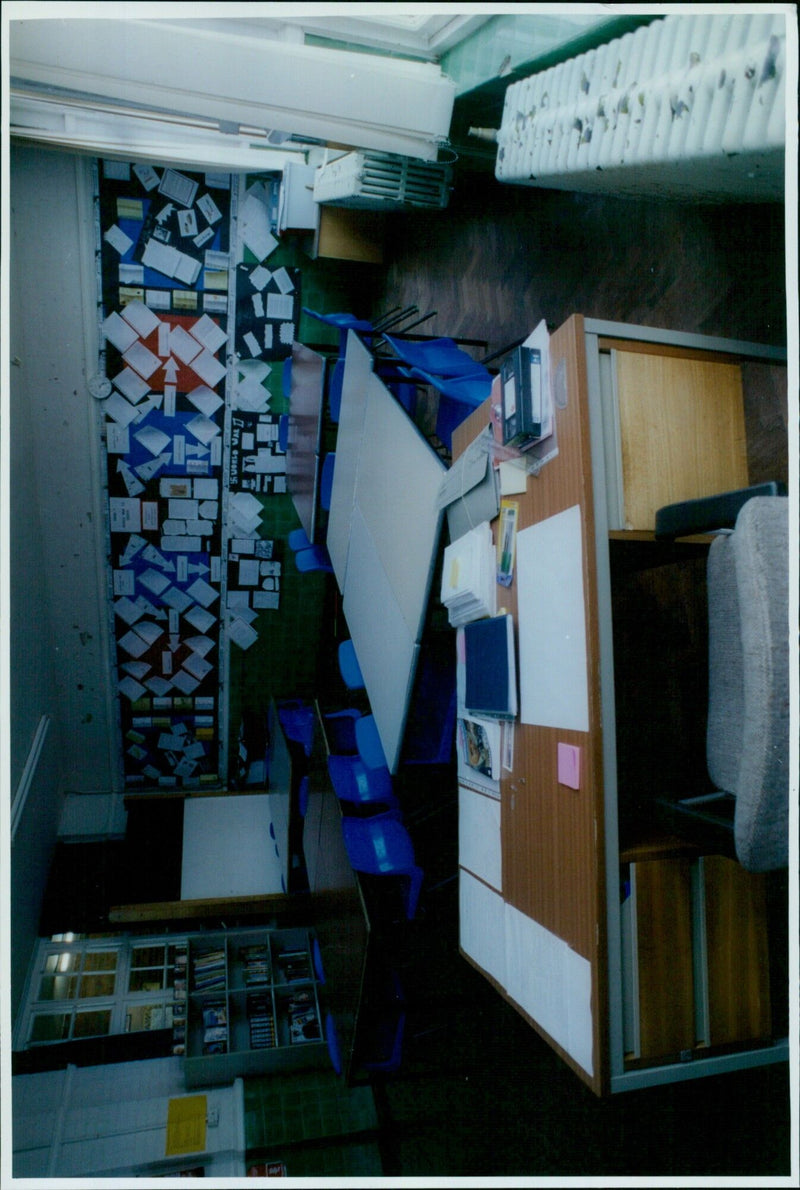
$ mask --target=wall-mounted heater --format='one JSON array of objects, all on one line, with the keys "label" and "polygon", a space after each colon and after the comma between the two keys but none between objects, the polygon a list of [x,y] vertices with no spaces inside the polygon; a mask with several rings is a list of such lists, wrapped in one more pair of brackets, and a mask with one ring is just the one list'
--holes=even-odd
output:
[{"label": "wall-mounted heater", "polygon": [[406,157],[377,152],[355,151],[325,163],[317,171],[314,184],[314,197],[317,202],[337,206],[364,209],[398,210],[405,207],[444,208],[448,204],[451,181],[451,169],[449,165],[422,161]]},{"label": "wall-mounted heater", "polygon": [[675,15],[657,20],[605,45],[509,86],[506,94],[502,125],[497,134],[496,178],[503,182],[581,191],[609,191],[617,194],[658,195],[702,201],[784,199],[786,15],[767,11],[738,16],[712,13],[701,15]]}]

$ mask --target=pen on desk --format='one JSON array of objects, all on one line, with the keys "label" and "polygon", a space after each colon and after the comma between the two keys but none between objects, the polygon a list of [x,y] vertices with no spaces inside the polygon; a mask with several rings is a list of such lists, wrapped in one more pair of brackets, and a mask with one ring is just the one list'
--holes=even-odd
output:
[{"label": "pen on desk", "polygon": [[518,508],[515,502],[503,501],[501,507],[501,527],[502,533],[499,564],[497,579],[503,586],[509,586],[512,580],[515,526]]}]

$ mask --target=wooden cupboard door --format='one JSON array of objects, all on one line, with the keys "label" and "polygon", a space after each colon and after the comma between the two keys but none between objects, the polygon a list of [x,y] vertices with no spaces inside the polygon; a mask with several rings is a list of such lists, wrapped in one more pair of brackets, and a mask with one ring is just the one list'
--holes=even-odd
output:
[{"label": "wooden cupboard door", "polygon": [[766,886],[764,875],[748,872],[734,861],[721,856],[708,856],[704,858],[705,878],[705,915],[709,1018],[709,1044],[714,1047],[746,1043],[767,1039],[772,1035],[769,968],[769,944],[766,908]]},{"label": "wooden cupboard door", "polygon": [[741,369],[739,364],[661,354],[623,350],[615,351],[625,525],[627,529],[653,530],[656,510],[663,505],[747,486],[748,476]]},{"label": "wooden cupboard door", "polygon": [[688,859],[666,859],[631,865],[635,879],[639,1040],[637,1059],[643,1065],[660,1060],[677,1059],[681,1052],[693,1047],[695,1036],[692,928],[692,895],[691,864]]}]

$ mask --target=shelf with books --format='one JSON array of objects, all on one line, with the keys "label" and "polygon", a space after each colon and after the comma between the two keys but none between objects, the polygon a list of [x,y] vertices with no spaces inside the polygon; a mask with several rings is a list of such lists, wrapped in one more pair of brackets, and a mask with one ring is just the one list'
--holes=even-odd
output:
[{"label": "shelf with books", "polygon": [[327,1051],[321,1028],[322,1017],[314,974],[311,933],[304,928],[272,929],[235,930],[190,940],[185,980],[188,986],[184,1031],[186,1083],[188,1087],[216,1084],[274,1069],[294,1069],[325,1064]]}]

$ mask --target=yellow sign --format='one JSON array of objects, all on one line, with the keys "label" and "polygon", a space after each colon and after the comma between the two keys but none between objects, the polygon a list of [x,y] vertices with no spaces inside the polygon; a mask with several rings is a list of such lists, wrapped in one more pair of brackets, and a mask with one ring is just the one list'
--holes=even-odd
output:
[{"label": "yellow sign", "polygon": [[188,1096],[169,1100],[166,1140],[166,1156],[206,1151],[206,1131],[207,1099],[205,1095]]}]

